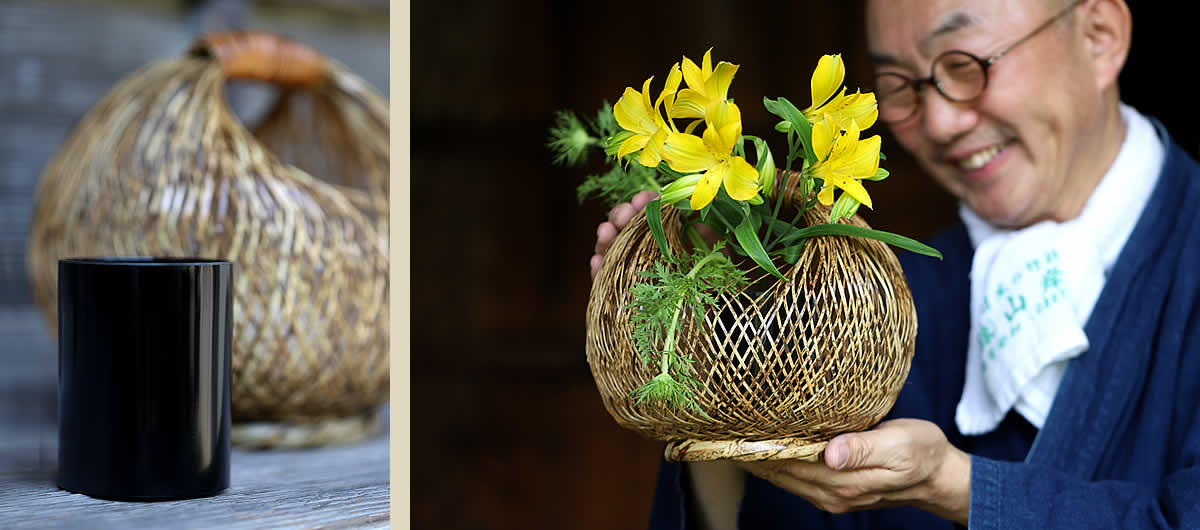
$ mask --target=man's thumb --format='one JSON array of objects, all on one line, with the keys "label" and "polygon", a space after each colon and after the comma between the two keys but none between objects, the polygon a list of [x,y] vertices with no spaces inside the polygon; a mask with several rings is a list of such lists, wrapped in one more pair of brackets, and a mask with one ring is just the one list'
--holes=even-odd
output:
[{"label": "man's thumb", "polygon": [[842,434],[831,440],[825,451],[825,460],[827,465],[835,470],[854,469],[860,467],[870,459],[871,448],[866,438],[855,434]]}]

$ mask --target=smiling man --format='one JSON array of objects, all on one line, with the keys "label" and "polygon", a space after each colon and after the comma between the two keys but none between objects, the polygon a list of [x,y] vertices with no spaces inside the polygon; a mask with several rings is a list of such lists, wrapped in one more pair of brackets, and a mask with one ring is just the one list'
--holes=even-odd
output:
[{"label": "smiling man", "polygon": [[[818,463],[795,462],[662,464],[652,517],[652,528],[943,528],[969,524],[971,528],[1200,528],[1200,324],[1200,215],[1187,205],[1200,201],[1200,167],[1151,119],[1121,103],[1117,81],[1130,45],[1132,20],[1124,0],[870,0],[867,6],[867,31],[880,114],[902,144],[939,183],[960,199],[961,222],[930,241],[946,256],[942,262],[900,255],[916,303],[921,327],[909,379],[887,421],[870,430],[835,437]],[[611,211],[610,221],[601,225],[591,266],[594,277],[615,234],[653,195],[644,193]]]}]

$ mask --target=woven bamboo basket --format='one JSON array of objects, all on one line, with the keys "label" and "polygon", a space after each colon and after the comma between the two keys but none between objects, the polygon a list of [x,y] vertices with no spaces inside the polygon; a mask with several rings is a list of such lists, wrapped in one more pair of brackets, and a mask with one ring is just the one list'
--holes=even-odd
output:
[{"label": "woven bamboo basket", "polygon": [[[266,33],[242,32],[203,36],[186,55],[150,65],[123,80],[85,115],[41,175],[29,242],[28,266],[35,298],[56,337],[57,260],[66,257],[107,255],[221,258],[235,262],[234,337],[231,367],[233,443],[250,447],[298,447],[354,441],[375,433],[380,425],[375,412],[388,397],[388,215],[389,123],[387,103],[364,82],[341,65],[300,44]],[[256,81],[276,86],[280,97],[253,131],[242,124],[226,104],[225,89],[230,80]]]},{"label": "woven bamboo basket", "polygon": [[[641,362],[633,344],[628,306],[631,302],[630,289],[661,255],[643,214],[636,215],[614,241],[593,284],[587,312],[587,357],[605,407],[620,425],[653,439],[667,441],[666,458],[676,461],[798,459],[815,460],[835,434],[866,429],[880,421],[892,407],[908,372],[914,350],[917,322],[911,295],[895,254],[882,242],[855,237],[827,236],[809,238],[797,263],[775,262],[788,281],[779,280],[756,268],[750,271],[751,287],[720,295],[717,309],[707,312],[701,326],[688,318],[680,331],[678,351],[692,359],[692,373],[699,385],[695,398],[704,415],[656,404],[635,405],[629,392],[656,375],[659,369]],[[662,219],[672,253],[684,250],[678,210],[665,207]],[[804,223],[818,223],[829,214],[820,206],[805,213]],[[855,216],[847,222],[867,228],[861,217]]]}]

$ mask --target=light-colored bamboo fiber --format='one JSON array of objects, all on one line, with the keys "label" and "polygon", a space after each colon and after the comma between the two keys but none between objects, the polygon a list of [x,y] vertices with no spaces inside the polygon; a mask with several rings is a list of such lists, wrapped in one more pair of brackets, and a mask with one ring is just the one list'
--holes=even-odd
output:
[{"label": "light-colored bamboo fiber", "polygon": [[[637,215],[613,242],[593,286],[587,312],[587,357],[605,406],[619,424],[654,439],[672,441],[666,455],[674,460],[796,458],[813,458],[831,437],[841,433],[866,429],[881,420],[891,408],[907,376],[914,349],[917,323],[913,302],[897,258],[884,243],[855,237],[825,236],[809,238],[796,265],[775,261],[790,282],[771,277],[741,292],[720,295],[719,307],[706,313],[702,327],[688,318],[681,331],[679,352],[693,359],[694,376],[700,385],[695,399],[707,416],[658,404],[635,405],[628,393],[657,374],[660,366],[642,364],[633,346],[629,309],[631,288],[661,255],[642,213]],[[672,253],[683,251],[678,210],[665,206],[662,217]],[[828,209],[819,207],[805,213],[805,223],[815,223],[828,216]],[[857,215],[848,222],[865,228],[866,223]],[[749,275],[752,279],[766,276],[757,267]],[[752,299],[749,293],[756,288],[766,291]],[[748,443],[774,440],[777,444]]]},{"label": "light-colored bamboo fiber", "polygon": [[309,425],[323,420],[370,425],[360,420],[388,398],[388,216],[389,122],[386,102],[360,79],[332,60],[323,65],[322,74],[304,84],[281,84],[280,99],[255,131],[247,130],[226,105],[225,88],[229,78],[215,54],[193,53],[146,67],[123,80],[83,118],[41,175],[29,243],[28,264],[35,299],[56,335],[57,259],[82,256],[155,256],[221,258],[235,263],[233,350],[231,368],[233,422],[279,422]]}]

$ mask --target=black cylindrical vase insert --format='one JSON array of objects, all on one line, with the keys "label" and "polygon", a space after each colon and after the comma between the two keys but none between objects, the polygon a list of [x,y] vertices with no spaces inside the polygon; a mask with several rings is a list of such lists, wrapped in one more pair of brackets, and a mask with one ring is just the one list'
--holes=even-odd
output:
[{"label": "black cylindrical vase insert", "polygon": [[59,336],[58,401],[59,434],[58,487],[98,498],[121,500],[158,500],[210,496],[228,488],[230,472],[230,351],[232,335],[232,262],[215,260],[136,257],[60,259],[58,273],[58,332]]}]

